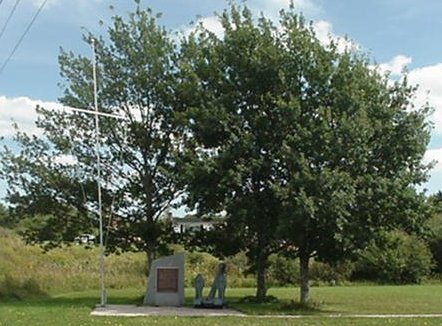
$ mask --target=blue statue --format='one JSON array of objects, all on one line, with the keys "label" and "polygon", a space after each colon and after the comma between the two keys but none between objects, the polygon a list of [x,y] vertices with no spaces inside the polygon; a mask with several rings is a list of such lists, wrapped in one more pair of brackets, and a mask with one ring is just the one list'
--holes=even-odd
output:
[{"label": "blue statue", "polygon": [[195,292],[194,307],[215,307],[222,308],[224,304],[224,300],[226,285],[226,275],[225,277],[226,263],[221,262],[218,267],[218,271],[216,275],[210,290],[208,297],[204,300],[202,300],[202,291],[204,287],[204,279],[201,274],[198,274],[194,281],[195,287]]}]

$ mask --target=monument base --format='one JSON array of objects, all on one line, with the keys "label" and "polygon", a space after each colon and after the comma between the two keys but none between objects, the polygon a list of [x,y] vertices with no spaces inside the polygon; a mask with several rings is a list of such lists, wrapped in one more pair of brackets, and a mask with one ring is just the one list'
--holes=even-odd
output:
[{"label": "monument base", "polygon": [[222,309],[224,305],[223,304],[223,300],[219,299],[215,299],[211,300],[210,299],[204,300],[195,299],[194,302],[194,308],[207,308],[211,309],[215,308]]}]

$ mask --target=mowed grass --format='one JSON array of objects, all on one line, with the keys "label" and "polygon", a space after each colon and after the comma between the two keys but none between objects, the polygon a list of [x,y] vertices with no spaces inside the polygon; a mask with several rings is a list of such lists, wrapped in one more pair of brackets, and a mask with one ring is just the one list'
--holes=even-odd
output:
[{"label": "mowed grass", "polygon": [[442,285],[421,285],[399,286],[353,286],[319,287],[311,288],[312,309],[296,309],[299,298],[299,288],[281,288],[269,289],[268,294],[279,298],[279,303],[257,304],[244,304],[239,302],[241,297],[254,294],[252,289],[230,289],[228,295],[231,299],[231,305],[240,310],[250,314],[363,314],[421,314],[442,313]]},{"label": "mowed grass", "polygon": [[[291,302],[292,298],[297,300],[298,292],[293,288],[284,288],[270,289],[269,294],[279,298],[279,302],[268,304],[245,304],[239,302],[242,297],[254,294],[252,289],[228,289],[227,294],[229,306],[236,308],[251,315],[247,317],[205,317],[191,318],[169,317],[90,317],[90,312],[98,301],[99,291],[74,292],[57,295],[44,299],[34,299],[26,301],[0,301],[0,326],[7,326],[24,325],[28,326],[39,325],[61,325],[65,326],[92,325],[187,325],[195,326],[204,325],[313,325],[442,325],[442,318],[388,318],[384,319],[345,317],[335,318],[326,317],[331,314],[415,314],[442,313],[442,285],[425,285],[423,286],[370,286],[324,287],[312,288],[312,299],[314,303],[314,309],[301,309]],[[143,294],[143,289],[129,289],[127,290],[110,290],[109,295],[109,304],[134,304],[139,303]],[[278,317],[264,317],[259,314],[273,314],[306,315],[302,318]],[[193,292],[191,288],[186,290],[186,302],[191,305]]]}]

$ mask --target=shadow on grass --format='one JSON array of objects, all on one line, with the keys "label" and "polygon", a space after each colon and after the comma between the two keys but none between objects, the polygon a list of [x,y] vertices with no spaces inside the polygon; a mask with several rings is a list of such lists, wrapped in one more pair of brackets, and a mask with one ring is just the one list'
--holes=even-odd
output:
[{"label": "shadow on grass", "polygon": [[[303,305],[292,300],[285,299],[281,299],[271,296],[265,298],[265,300],[259,301],[253,296],[228,296],[226,304],[227,307],[237,310],[249,315],[308,315],[312,316],[335,312],[328,309],[324,309],[323,304],[318,302],[312,302],[308,305]],[[0,299],[0,305],[17,308],[29,307],[56,308],[83,308],[92,309],[98,305],[100,300],[98,291],[95,292],[76,292],[49,297],[31,298],[22,300],[10,299]],[[120,293],[108,297],[108,304],[140,305],[142,302],[142,296],[130,293]],[[185,306],[191,307],[193,303],[193,299],[186,295]]]},{"label": "shadow on grass", "polygon": [[335,312],[328,309],[323,309],[322,303],[313,301],[306,305],[292,300],[282,299],[272,296],[268,296],[261,300],[257,300],[257,298],[253,296],[247,296],[245,297],[233,297],[228,299],[228,306],[249,315],[310,315],[312,316]]},{"label": "shadow on grass", "polygon": [[[4,306],[17,307],[48,307],[46,308],[55,307],[82,307],[93,308],[100,303],[100,299],[98,295],[97,296],[91,295],[76,295],[74,296],[58,296],[34,298],[25,299],[21,300],[8,298],[6,299],[0,299],[0,305]],[[132,304],[136,305],[141,303],[142,301],[141,297],[128,296],[118,296],[117,298],[108,298],[108,304]]]}]

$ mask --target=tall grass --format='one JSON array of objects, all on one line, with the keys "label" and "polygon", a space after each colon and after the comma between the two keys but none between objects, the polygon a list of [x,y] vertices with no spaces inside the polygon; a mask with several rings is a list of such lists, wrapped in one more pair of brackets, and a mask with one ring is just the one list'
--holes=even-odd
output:
[{"label": "tall grass", "polygon": [[[13,284],[19,288],[26,284],[37,285],[42,291],[50,293],[94,289],[99,285],[99,251],[97,247],[87,248],[81,245],[66,246],[45,252],[38,246],[27,245],[12,231],[0,228],[0,292],[3,287],[3,292]],[[146,264],[144,255],[140,253],[126,253],[122,255],[113,254],[106,257],[106,285],[110,288],[145,287]]]},{"label": "tall grass", "polygon": [[[36,295],[89,290],[98,288],[100,283],[99,262],[99,247],[93,246],[88,248],[82,245],[68,245],[45,252],[38,246],[28,245],[16,234],[10,230],[0,228],[0,297],[4,296],[20,298],[27,296],[31,297]],[[147,260],[145,254],[128,252],[119,255],[112,254],[105,257],[105,281],[107,289],[139,288],[145,290],[147,279]],[[193,287],[193,280],[198,274],[202,274],[206,281],[206,286],[210,286],[214,278],[219,260],[207,253],[191,252],[186,252],[185,281],[187,287]],[[242,274],[246,268],[246,258],[239,255],[227,261],[229,286],[255,286],[254,276],[247,278]],[[177,252],[184,251],[180,246],[173,246],[173,250]]]}]

